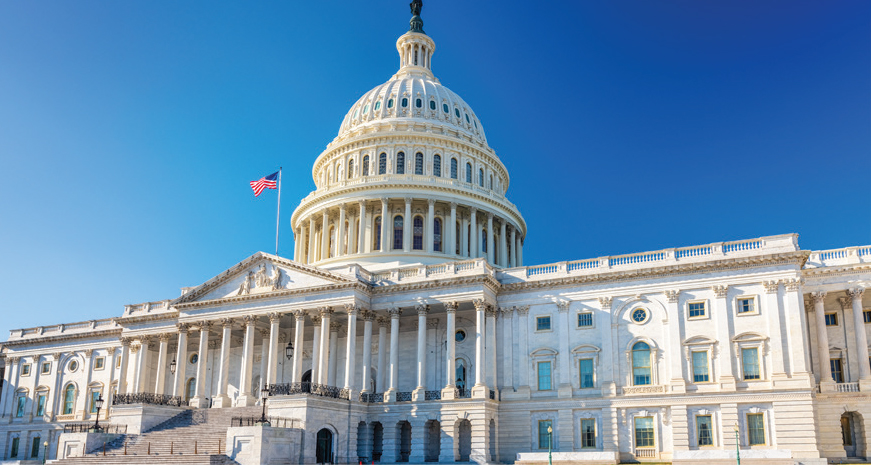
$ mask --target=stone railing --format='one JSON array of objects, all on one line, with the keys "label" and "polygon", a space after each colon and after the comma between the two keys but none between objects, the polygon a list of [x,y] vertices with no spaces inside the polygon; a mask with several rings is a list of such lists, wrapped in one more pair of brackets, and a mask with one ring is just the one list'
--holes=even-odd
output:
[{"label": "stone railing", "polygon": [[657,458],[657,450],[652,448],[635,448],[635,454],[636,458]]},{"label": "stone railing", "polygon": [[415,267],[400,268],[380,271],[376,273],[372,273],[369,283],[374,286],[381,286],[395,284],[404,281],[420,281],[432,276],[444,276],[478,274],[487,274],[494,275],[496,270],[482,258],[463,261],[445,263],[433,265],[422,265]]},{"label": "stone railing", "polygon": [[324,397],[349,400],[349,391],[337,387],[307,382],[300,382],[298,383],[288,383],[272,384],[267,386],[267,391],[270,396],[305,394],[314,395]]},{"label": "stone railing", "polygon": [[860,392],[859,382],[853,382],[851,383],[836,383],[836,392]]},{"label": "stone railing", "polygon": [[63,425],[63,433],[81,433],[98,432],[108,434],[122,435],[127,433],[127,425],[125,424],[120,425],[110,424],[100,424],[98,428],[95,428],[95,424],[91,422],[87,423],[67,423]]},{"label": "stone railing", "polygon": [[408,402],[412,401],[412,392],[397,392],[396,401],[399,402]]},{"label": "stone railing", "polygon": [[161,300],[163,301],[148,302],[137,304],[125,305],[124,316],[131,316],[129,315],[157,312],[168,311],[170,308],[169,304],[171,300]]},{"label": "stone railing", "polygon": [[271,416],[259,417],[232,417],[230,425],[232,427],[238,427],[259,426],[264,424],[264,419],[272,428],[297,428],[301,426],[301,421],[298,419],[291,419]]},{"label": "stone railing", "polygon": [[161,395],[150,393],[133,393],[131,394],[118,394],[113,397],[113,405],[142,404],[159,405],[174,406],[179,407],[185,405],[184,401],[180,396]]},{"label": "stone railing", "polygon": [[666,393],[665,386],[661,385],[648,385],[644,386],[632,386],[622,387],[622,391],[624,395],[646,394],[659,393]]},{"label": "stone railing", "polygon": [[855,247],[850,247],[818,251],[812,251],[805,265],[807,269],[865,263],[871,263],[871,246],[859,246]]},{"label": "stone railing", "polygon": [[88,321],[36,327],[30,328],[10,330],[9,341],[38,337],[44,337],[83,333],[102,330],[121,329],[121,326],[116,323],[111,317],[107,319],[93,320]]}]

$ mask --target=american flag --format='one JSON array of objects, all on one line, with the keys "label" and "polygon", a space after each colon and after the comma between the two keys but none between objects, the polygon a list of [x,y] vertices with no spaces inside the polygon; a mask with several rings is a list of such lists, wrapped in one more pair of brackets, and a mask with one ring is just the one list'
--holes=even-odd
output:
[{"label": "american flag", "polygon": [[256,181],[251,181],[250,185],[255,194],[255,197],[259,196],[264,189],[277,189],[277,179],[280,172],[275,172]]}]

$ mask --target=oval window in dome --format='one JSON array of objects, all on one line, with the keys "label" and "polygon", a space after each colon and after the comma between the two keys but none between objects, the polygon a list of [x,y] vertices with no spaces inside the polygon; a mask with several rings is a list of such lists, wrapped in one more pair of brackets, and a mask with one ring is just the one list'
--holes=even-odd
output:
[{"label": "oval window in dome", "polygon": [[401,102],[401,106],[403,107],[407,107],[408,105],[408,100],[407,98],[403,98]]},{"label": "oval window in dome", "polygon": [[430,109],[432,110],[436,110],[436,102],[433,100],[431,100],[430,103]]},{"label": "oval window in dome", "polygon": [[467,113],[465,114],[465,118],[467,122],[468,125],[470,123],[470,119]]},{"label": "oval window in dome", "polygon": [[443,110],[445,113],[449,113],[449,108],[447,104],[443,104]]},{"label": "oval window in dome", "polygon": [[376,111],[380,110],[381,106],[381,102],[377,100],[374,106],[374,111]]},{"label": "oval window in dome", "polygon": [[418,98],[415,103],[417,108],[422,108],[422,99]]},{"label": "oval window in dome", "polygon": [[359,113],[358,114],[359,110],[360,109],[355,109],[353,117],[355,119],[357,118]]},{"label": "oval window in dome", "polygon": [[366,104],[363,109],[363,113],[364,115],[368,114],[369,109],[369,105],[367,104]]},{"label": "oval window in dome", "polygon": [[387,108],[393,108],[394,104],[394,99],[392,98],[388,99]]},{"label": "oval window in dome", "polygon": [[476,129],[478,129],[478,126],[476,120],[473,120],[473,122],[475,126]]},{"label": "oval window in dome", "polygon": [[458,109],[459,108],[455,108],[455,114],[457,118],[460,118],[460,113]]}]

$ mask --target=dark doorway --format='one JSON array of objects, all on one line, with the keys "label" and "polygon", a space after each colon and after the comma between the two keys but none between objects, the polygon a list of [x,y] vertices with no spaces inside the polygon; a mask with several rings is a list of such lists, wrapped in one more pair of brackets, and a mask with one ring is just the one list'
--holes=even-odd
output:
[{"label": "dark doorway", "polygon": [[373,427],[373,444],[372,457],[374,461],[380,462],[383,454],[383,425],[379,422],[374,422]]},{"label": "dark doorway", "polygon": [[461,419],[457,425],[457,431],[459,438],[458,444],[459,462],[466,462],[470,460],[471,450],[471,442],[472,430],[470,421],[466,419]]},{"label": "dark doorway", "polygon": [[316,451],[316,462],[321,464],[326,463],[333,463],[333,435],[331,431],[325,428],[317,432]]},{"label": "dark doorway", "polygon": [[306,383],[310,383],[311,381],[312,376],[312,372],[311,370],[307,370],[303,375],[301,381],[301,382]]},{"label": "dark doorway", "polygon": [[397,461],[402,462],[408,462],[411,451],[411,437],[412,429],[410,423],[406,421],[402,421],[397,424],[399,439],[398,445],[399,449],[399,456]]}]

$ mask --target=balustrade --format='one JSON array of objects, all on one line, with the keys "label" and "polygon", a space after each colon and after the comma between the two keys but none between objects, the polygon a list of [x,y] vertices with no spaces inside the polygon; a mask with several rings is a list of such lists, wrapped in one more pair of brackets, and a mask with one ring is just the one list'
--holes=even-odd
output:
[{"label": "balustrade", "polygon": [[141,393],[117,394],[113,397],[113,405],[145,404],[156,405],[178,406],[178,407],[186,405],[186,404],[182,398],[178,396],[164,395],[140,392]]}]

